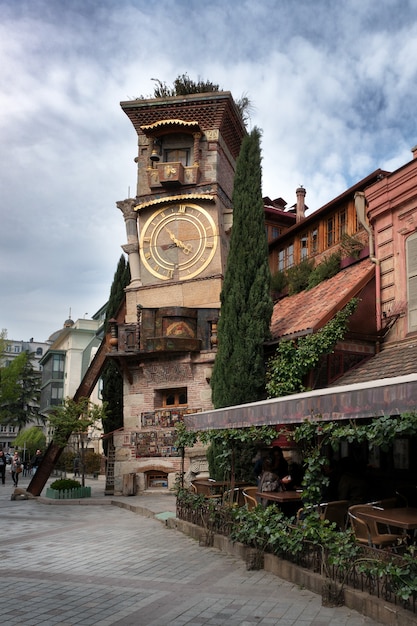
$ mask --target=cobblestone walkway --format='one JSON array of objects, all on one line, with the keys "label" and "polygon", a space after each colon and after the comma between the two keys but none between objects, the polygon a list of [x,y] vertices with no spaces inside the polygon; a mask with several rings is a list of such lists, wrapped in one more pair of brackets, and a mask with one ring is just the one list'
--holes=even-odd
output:
[{"label": "cobblestone walkway", "polygon": [[[2,568],[0,583],[2,622],[10,626],[18,625],[107,626],[222,626],[281,625],[348,626],[373,625],[378,624],[345,607],[335,608],[322,607],[320,597],[263,571],[246,571],[245,563],[211,548],[200,547],[197,542],[168,527],[163,522],[118,507],[96,502],[96,506],[64,505],[48,505],[35,500],[11,501],[12,487],[10,483],[0,487],[1,522],[0,557]],[[172,509],[173,498],[166,496],[167,510]],[[159,503],[155,500],[157,510],[164,506]]]}]

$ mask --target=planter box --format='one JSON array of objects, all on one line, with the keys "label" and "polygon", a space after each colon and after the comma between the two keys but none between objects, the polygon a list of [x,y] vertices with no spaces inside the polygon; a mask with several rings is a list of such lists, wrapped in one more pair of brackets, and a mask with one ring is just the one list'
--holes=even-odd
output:
[{"label": "planter box", "polygon": [[48,487],[46,490],[46,497],[53,499],[77,499],[91,497],[91,487],[81,487],[73,489],[67,490],[58,490]]},{"label": "planter box", "polygon": [[343,269],[360,261],[364,259],[365,258],[369,257],[369,246],[365,246],[356,256],[351,256],[342,258],[340,262],[340,269]]}]

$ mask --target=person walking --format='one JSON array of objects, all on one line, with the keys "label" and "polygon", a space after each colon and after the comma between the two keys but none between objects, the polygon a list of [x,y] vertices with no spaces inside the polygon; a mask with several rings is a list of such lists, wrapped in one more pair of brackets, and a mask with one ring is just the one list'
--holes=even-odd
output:
[{"label": "person walking", "polygon": [[0,450],[0,475],[3,486],[5,484],[5,480],[6,464],[7,464],[6,457],[3,451],[4,450]]},{"label": "person walking", "polygon": [[31,460],[31,468],[32,474],[33,476],[36,472],[41,462],[43,457],[42,452],[39,448],[38,450],[37,448],[36,453],[32,459]]},{"label": "person walking", "polygon": [[22,469],[21,459],[18,452],[16,451],[13,456],[11,464],[11,473],[13,482],[15,487],[19,486],[18,485],[19,474],[21,473]]},{"label": "person walking", "polygon": [[73,463],[74,475],[74,479],[78,476],[79,478],[80,474],[80,459],[78,455],[77,454],[74,458]]}]

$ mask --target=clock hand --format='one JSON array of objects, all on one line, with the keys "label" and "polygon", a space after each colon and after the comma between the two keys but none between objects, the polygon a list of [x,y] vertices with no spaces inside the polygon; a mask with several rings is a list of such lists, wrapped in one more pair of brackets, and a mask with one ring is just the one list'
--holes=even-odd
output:
[{"label": "clock hand", "polygon": [[172,231],[167,227],[166,228],[167,232],[168,232],[171,239],[177,247],[181,248],[185,254],[189,254],[192,250],[192,248],[191,244],[184,244],[181,240],[177,239]]}]

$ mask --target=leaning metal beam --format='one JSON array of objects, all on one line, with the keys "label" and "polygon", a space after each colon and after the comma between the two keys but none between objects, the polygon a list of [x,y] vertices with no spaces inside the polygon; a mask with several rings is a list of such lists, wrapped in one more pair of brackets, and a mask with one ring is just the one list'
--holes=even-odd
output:
[{"label": "leaning metal beam", "polygon": [[[73,398],[75,402],[79,401],[82,397],[89,397],[98,381],[104,367],[106,357],[111,348],[110,341],[110,334],[106,334],[96,354],[86,372]],[[49,445],[37,470],[33,476],[26,490],[34,496],[40,495],[58,460],[65,447],[59,446],[52,441]]]}]

